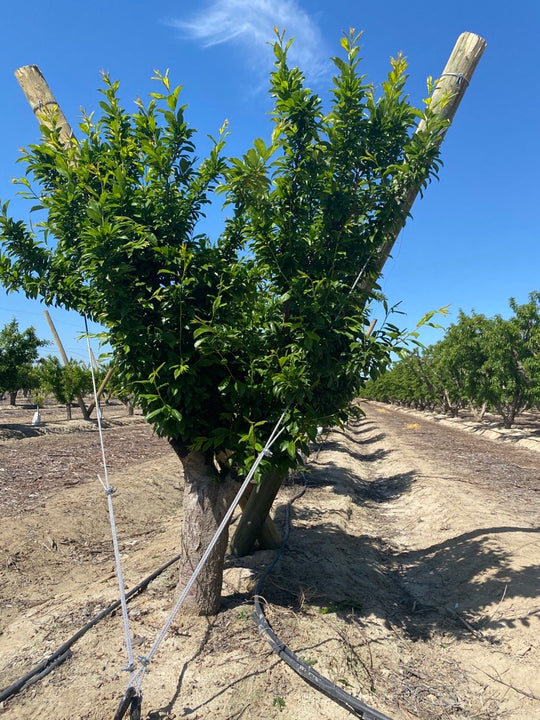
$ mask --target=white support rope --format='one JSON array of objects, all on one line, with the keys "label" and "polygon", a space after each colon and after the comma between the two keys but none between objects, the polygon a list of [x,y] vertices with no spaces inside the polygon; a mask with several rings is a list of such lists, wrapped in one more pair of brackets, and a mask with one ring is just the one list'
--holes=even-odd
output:
[{"label": "white support rope", "polygon": [[265,456],[271,455],[270,448],[285,429],[278,430],[288,409],[287,407],[280,417],[266,443],[253,464],[218,528],[181,594],[147,656],[139,658],[141,665],[139,669],[133,672],[129,681],[128,687],[136,687],[139,694],[149,664],[153,658],[193,585],[203,568],[210,554],[229,522],[231,517],[260,463]]},{"label": "white support rope", "polygon": [[117,533],[112,496],[117,491],[109,484],[108,468],[105,450],[101,420],[101,414],[97,392],[95,376],[89,339],[89,333],[87,320],[84,316],[88,354],[90,359],[90,367],[99,436],[104,474],[104,482],[98,472],[97,477],[106,494],[108,507],[117,576],[124,633],[124,638],[128,660],[127,666],[122,669],[132,672],[135,667],[134,656],[129,621],[125,588],[123,577]]}]

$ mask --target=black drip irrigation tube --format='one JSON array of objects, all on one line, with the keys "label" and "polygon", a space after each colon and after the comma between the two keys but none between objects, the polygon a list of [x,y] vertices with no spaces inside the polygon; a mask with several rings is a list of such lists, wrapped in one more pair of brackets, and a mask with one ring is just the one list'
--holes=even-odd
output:
[{"label": "black drip irrigation tube", "polygon": [[[61,664],[72,656],[71,647],[78,640],[88,631],[120,606],[120,600],[117,600],[102,611],[81,628],[52,654],[19,679],[0,692],[0,703],[9,699],[31,685],[40,680]],[[126,594],[126,602],[145,590],[150,583],[170,566],[179,560],[181,554],[178,554],[143,580]]]},{"label": "black drip irrigation tube", "polygon": [[255,609],[251,616],[261,634],[267,641],[278,656],[293,670],[317,690],[321,692],[351,713],[364,720],[393,720],[386,715],[370,707],[334,684],[330,680],[319,673],[301,659],[280,640],[273,630],[265,615],[260,602],[262,587],[283,554],[290,530],[290,510],[292,503],[303,495],[306,489],[304,477],[304,486],[301,491],[290,500],[286,507],[285,528],[281,545],[274,559],[260,578],[253,597]]}]

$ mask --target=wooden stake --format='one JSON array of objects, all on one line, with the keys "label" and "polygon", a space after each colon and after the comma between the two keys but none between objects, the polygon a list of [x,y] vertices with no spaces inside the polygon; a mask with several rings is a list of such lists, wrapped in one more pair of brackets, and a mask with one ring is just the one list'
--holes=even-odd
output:
[{"label": "wooden stake", "polygon": [[[479,36],[469,32],[465,32],[460,35],[437,83],[432,97],[432,110],[441,118],[451,123],[468,87],[473,75],[487,44],[485,40]],[[389,238],[380,248],[374,269],[375,277],[378,278],[407,219],[420,189],[421,184],[410,188],[400,203],[400,216],[389,233]],[[371,290],[373,284],[370,280],[364,284],[364,290]],[[439,143],[440,147],[448,128],[440,136]],[[419,123],[417,132],[424,130],[424,123]]]},{"label": "wooden stake", "polygon": [[[15,76],[40,125],[51,126],[54,120],[60,129],[60,139],[66,146],[72,141],[76,142],[73,131],[38,66],[34,65],[29,65],[18,68],[15,72]],[[48,323],[59,350],[61,356],[65,365],[69,362],[55,327],[48,312],[44,311]],[[87,408],[82,397],[76,397],[85,419],[89,419],[95,405],[95,401]],[[98,398],[103,391],[112,373],[112,369],[98,392]]]},{"label": "wooden stake", "polygon": [[66,146],[74,137],[74,133],[37,65],[29,65],[18,68],[15,72],[15,76],[33,111],[40,125],[51,126],[54,117],[60,130],[60,139]]},{"label": "wooden stake", "polygon": [[[112,365],[108,370],[96,393],[96,397],[90,403],[88,407],[88,414],[91,415],[96,405],[96,398],[98,401],[101,396],[109,382],[110,379],[114,373],[116,368]],[[97,363],[95,368],[97,370]]]}]

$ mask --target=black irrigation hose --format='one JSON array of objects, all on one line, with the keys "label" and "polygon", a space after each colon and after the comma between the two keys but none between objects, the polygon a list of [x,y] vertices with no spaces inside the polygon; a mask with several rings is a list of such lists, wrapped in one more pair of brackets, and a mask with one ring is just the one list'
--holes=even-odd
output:
[{"label": "black irrigation hose", "polygon": [[283,554],[290,530],[290,508],[293,502],[304,494],[306,488],[304,484],[303,489],[289,501],[286,507],[285,529],[281,545],[273,561],[260,578],[255,591],[254,598],[255,610],[251,616],[259,631],[265,638],[276,654],[298,674],[311,685],[350,712],[363,720],[393,720],[387,716],[370,707],[334,684],[315,670],[301,659],[280,640],[273,630],[265,616],[260,601],[260,592],[265,581]]},{"label": "black irrigation hose", "polygon": [[[25,675],[0,692],[0,703],[7,700],[27,687],[43,678],[63,662],[71,657],[72,653],[70,649],[73,644],[82,637],[85,633],[120,606],[120,600],[117,600],[102,611],[80,629],[54,652]],[[126,602],[146,589],[149,583],[157,577],[180,558],[180,554],[178,554],[143,580],[126,594]]]}]

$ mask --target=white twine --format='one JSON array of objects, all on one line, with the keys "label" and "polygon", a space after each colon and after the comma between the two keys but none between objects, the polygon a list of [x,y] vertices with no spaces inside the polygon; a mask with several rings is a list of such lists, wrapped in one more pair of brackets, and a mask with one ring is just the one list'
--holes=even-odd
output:
[{"label": "white twine", "polygon": [[203,568],[212,550],[222,534],[247,487],[254,475],[262,459],[270,454],[270,448],[285,429],[278,430],[288,408],[281,415],[265,445],[259,454],[247,475],[207,548],[196,567],[175,605],[147,656],[139,658],[142,666],[132,674],[128,687],[136,685],[139,693],[149,664],[153,658],[193,585]]},{"label": "white twine", "polygon": [[132,672],[135,666],[125,588],[122,570],[112,496],[116,490],[109,484],[108,468],[105,450],[101,420],[101,414],[96,386],[95,376],[89,339],[88,323],[85,316],[86,340],[87,344],[95,405],[103,468],[105,480],[103,481],[99,473],[97,475],[99,481],[106,493],[115,561],[116,573],[118,582],[124,634],[124,639],[128,660],[128,664],[124,669]]}]

